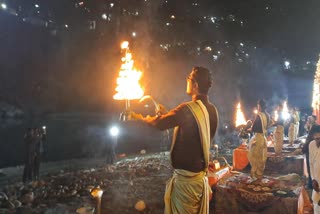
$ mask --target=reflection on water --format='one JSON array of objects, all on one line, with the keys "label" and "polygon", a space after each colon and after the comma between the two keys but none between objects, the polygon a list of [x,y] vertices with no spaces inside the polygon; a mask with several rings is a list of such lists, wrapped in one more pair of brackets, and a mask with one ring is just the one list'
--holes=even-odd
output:
[{"label": "reflection on water", "polygon": [[[44,119],[33,119],[32,121],[25,119],[16,120],[14,119],[0,121],[1,122],[0,131],[0,168],[8,166],[13,166],[23,164],[24,158],[24,143],[23,138],[25,131],[28,127],[38,127],[47,126],[47,145],[48,151],[46,159],[50,161],[84,157],[103,157],[107,152],[110,147],[111,143],[117,142],[116,153],[136,153],[143,149],[149,152],[163,150],[163,143],[169,144],[163,141],[163,133],[136,121],[128,121],[124,122],[114,121],[104,115],[96,114],[61,114],[59,115],[52,115]],[[109,133],[109,128],[116,123],[119,125],[120,130],[119,137],[116,139],[111,137]]]}]

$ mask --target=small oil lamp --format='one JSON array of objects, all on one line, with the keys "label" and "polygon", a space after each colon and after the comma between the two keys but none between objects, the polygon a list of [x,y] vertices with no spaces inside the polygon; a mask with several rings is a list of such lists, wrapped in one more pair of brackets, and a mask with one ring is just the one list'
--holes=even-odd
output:
[{"label": "small oil lamp", "polygon": [[97,201],[97,214],[101,214],[101,199],[103,194],[103,190],[99,187],[96,187],[92,189],[91,194]]}]

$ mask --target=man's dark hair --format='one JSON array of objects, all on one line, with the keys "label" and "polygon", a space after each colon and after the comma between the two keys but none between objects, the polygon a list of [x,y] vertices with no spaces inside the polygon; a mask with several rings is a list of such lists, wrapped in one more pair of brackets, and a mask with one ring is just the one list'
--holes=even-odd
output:
[{"label": "man's dark hair", "polygon": [[313,125],[309,133],[313,134],[312,135],[316,133],[320,133],[320,125]]},{"label": "man's dark hair", "polygon": [[259,99],[257,103],[260,105],[261,110],[264,111],[266,110],[266,101],[263,99],[260,99],[260,101]]},{"label": "man's dark hair", "polygon": [[204,94],[208,94],[209,89],[212,85],[212,74],[207,68],[200,66],[195,66],[197,67],[193,67],[191,77],[193,79],[198,83],[199,91],[199,93]]}]

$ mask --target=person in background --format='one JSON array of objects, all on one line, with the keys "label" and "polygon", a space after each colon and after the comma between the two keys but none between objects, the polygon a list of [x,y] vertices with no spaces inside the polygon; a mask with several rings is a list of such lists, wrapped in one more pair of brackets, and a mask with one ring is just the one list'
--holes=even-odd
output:
[{"label": "person in background", "polygon": [[209,214],[209,198],[212,190],[208,184],[207,173],[209,165],[209,155],[210,145],[216,133],[218,122],[218,113],[216,108],[213,104],[209,102],[208,96],[208,92],[212,84],[211,72],[207,68],[201,67],[194,67],[187,78],[187,94],[192,97],[192,101],[181,104],[168,112],[164,112],[154,117],[148,117],[144,118],[140,115],[133,115],[133,118],[140,119],[146,123],[161,130],[165,130],[170,128],[174,128],[173,138],[171,148],[171,160],[174,171],[172,178],[167,183],[165,195],[165,214],[182,214],[186,213]]},{"label": "person in background", "polygon": [[277,126],[276,127],[274,135],[274,146],[275,154],[277,155],[281,155],[282,151],[284,136],[284,129],[285,119],[284,119],[282,114],[283,110],[283,106],[284,105],[280,104],[277,109],[277,110],[279,113],[279,117],[276,122],[275,120],[273,126]]},{"label": "person in background", "polygon": [[305,127],[305,125],[307,121],[308,115],[306,114],[304,114],[301,118],[300,122],[299,133],[300,136],[303,136],[307,134]]},{"label": "person in background", "polygon": [[312,126],[316,124],[316,119],[318,118],[314,115],[310,115],[312,116],[308,116],[305,126],[305,129],[307,133],[309,133],[312,127]]},{"label": "person in background", "polygon": [[40,165],[41,159],[41,154],[42,136],[42,132],[41,128],[35,128],[34,130],[35,134],[34,137],[35,149],[35,153],[33,165],[33,175],[35,181],[39,180]]},{"label": "person in background", "polygon": [[41,156],[42,160],[46,162],[48,159],[48,152],[47,137],[47,130],[45,126],[43,126],[41,132],[41,148],[40,153],[41,151]]},{"label": "person in background", "polygon": [[296,114],[293,108],[290,108],[289,126],[288,135],[289,145],[292,146],[293,146],[294,142],[296,139],[296,124],[298,119]]},{"label": "person in background", "polygon": [[116,144],[114,140],[113,140],[107,144],[106,159],[106,163],[109,164],[114,164],[116,157],[115,150]]},{"label": "person in background", "polygon": [[299,132],[300,126],[300,112],[298,108],[296,106],[294,109],[295,119],[296,117],[295,130],[295,139],[298,139],[300,136]]},{"label": "person in background", "polygon": [[23,182],[25,183],[33,180],[33,175],[32,177],[33,171],[33,166],[35,153],[34,136],[34,129],[30,128],[28,128],[26,132],[24,137],[25,149],[25,164],[23,174]]},{"label": "person in background", "polygon": [[312,180],[310,174],[311,174],[310,170],[309,153],[309,146],[310,142],[314,140],[313,138],[314,136],[315,131],[318,129],[317,126],[318,125],[313,125],[310,130],[308,134],[305,142],[302,148],[302,152],[305,154],[306,158],[307,174],[308,172],[307,183],[307,187],[310,189],[312,189]]},{"label": "person in background", "polygon": [[313,203],[314,211],[315,214],[320,214],[320,190],[319,186],[320,180],[320,126],[317,125],[312,127],[313,129],[313,140],[310,142],[309,147],[309,154],[310,170],[310,174],[312,181],[312,189],[313,187],[312,195],[312,199]]},{"label": "person in background", "polygon": [[253,139],[250,140],[248,157],[251,167],[251,177],[254,179],[262,179],[265,167],[265,165],[267,158],[267,141],[266,137],[267,133],[267,129],[269,125],[270,121],[270,117],[268,113],[266,111],[266,102],[263,100],[259,100],[257,104],[258,113],[257,114],[252,126],[252,131],[254,135]]}]

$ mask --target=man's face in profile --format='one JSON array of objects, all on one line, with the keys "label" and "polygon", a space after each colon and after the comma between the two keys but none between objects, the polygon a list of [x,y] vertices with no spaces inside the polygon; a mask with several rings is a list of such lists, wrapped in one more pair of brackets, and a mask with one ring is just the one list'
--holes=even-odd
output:
[{"label": "man's face in profile", "polygon": [[187,84],[186,93],[189,95],[193,95],[194,91],[195,78],[194,80],[192,73],[192,71],[187,77],[186,82],[187,80]]}]

